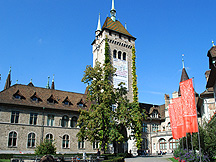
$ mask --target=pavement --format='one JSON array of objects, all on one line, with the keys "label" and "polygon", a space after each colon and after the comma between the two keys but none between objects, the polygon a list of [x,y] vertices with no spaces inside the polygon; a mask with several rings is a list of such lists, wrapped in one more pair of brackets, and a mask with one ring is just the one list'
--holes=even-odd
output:
[{"label": "pavement", "polygon": [[140,156],[131,158],[127,158],[126,157],[125,162],[170,162],[172,161],[168,159],[174,157],[171,155],[163,155],[161,156]]}]

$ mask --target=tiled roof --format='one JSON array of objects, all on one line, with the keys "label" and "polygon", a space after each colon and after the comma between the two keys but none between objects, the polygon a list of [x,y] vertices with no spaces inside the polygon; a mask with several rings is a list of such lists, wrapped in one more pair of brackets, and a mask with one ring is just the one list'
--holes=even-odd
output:
[{"label": "tiled roof", "polygon": [[214,57],[216,57],[216,46],[212,46],[210,50],[208,52],[207,56],[210,57],[211,55],[212,59]]},{"label": "tiled roof", "polygon": [[156,105],[143,103],[139,103],[139,105],[143,110],[144,108],[146,112],[146,116],[147,114],[149,118],[150,116],[150,114],[154,111],[152,110],[157,110],[159,114],[160,119],[164,119],[165,117],[165,105],[159,105],[161,106]]},{"label": "tiled roof", "polygon": [[134,38],[124,27],[118,20],[114,21],[109,17],[107,17],[102,27],[102,31],[103,29],[107,29],[118,32],[119,33],[124,34],[126,35]]},{"label": "tiled roof", "polygon": [[[86,102],[87,95],[85,94],[76,93],[70,92],[44,88],[28,86],[27,85],[15,84],[9,88],[0,92],[0,104],[6,104],[19,105],[35,107],[43,107],[52,109],[69,110],[74,111],[78,111],[80,108],[85,109],[89,108],[91,103],[90,102]],[[86,107],[79,107],[78,103],[80,103],[81,99]],[[15,94],[22,95],[22,99],[17,99],[14,95]],[[67,100],[71,102],[71,104],[65,105],[63,101]],[[34,101],[32,97],[38,97],[39,99],[38,101]],[[48,102],[53,100],[57,101],[52,103]]]}]

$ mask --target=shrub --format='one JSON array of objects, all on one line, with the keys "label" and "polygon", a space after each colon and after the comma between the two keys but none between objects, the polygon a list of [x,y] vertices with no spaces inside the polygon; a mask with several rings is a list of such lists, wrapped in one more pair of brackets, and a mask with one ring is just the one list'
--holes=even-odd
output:
[{"label": "shrub", "polygon": [[36,147],[35,152],[36,155],[45,155],[49,154],[53,155],[56,154],[56,148],[54,143],[50,141],[46,140],[45,141]]}]

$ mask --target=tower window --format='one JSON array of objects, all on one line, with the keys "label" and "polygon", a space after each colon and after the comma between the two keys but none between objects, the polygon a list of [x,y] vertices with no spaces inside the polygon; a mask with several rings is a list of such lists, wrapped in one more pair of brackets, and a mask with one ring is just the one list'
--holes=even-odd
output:
[{"label": "tower window", "polygon": [[109,33],[110,37],[112,34],[112,32],[110,30]]},{"label": "tower window", "polygon": [[116,58],[116,55],[117,51],[115,49],[113,52],[113,58]]},{"label": "tower window", "polygon": [[124,51],[123,56],[123,60],[127,61],[126,60],[126,53]]},{"label": "tower window", "polygon": [[122,36],[121,35],[120,33],[119,36],[120,40]]},{"label": "tower window", "polygon": [[118,54],[118,59],[121,59],[121,51],[119,51]]}]

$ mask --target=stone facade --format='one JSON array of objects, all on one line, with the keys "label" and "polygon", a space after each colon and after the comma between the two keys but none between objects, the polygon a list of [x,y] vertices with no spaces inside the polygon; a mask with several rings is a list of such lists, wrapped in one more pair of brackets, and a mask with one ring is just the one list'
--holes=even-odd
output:
[{"label": "stone facade", "polygon": [[[96,149],[97,147],[93,148],[93,146],[90,142],[84,141],[84,146],[80,145],[81,147],[78,146],[78,139],[76,135],[80,129],[76,125],[77,120],[79,116],[78,111],[61,109],[60,106],[65,106],[60,104],[59,109],[54,108],[54,105],[45,101],[45,99],[40,96],[38,89],[42,89],[40,88],[21,85],[15,85],[16,88],[19,89],[22,94],[26,98],[21,101],[9,95],[17,91],[16,89],[13,91],[12,92],[13,86],[7,89],[0,93],[0,129],[1,127],[0,136],[1,145],[0,148],[0,153],[34,153],[35,147],[41,143],[45,139],[49,139],[53,140],[57,148],[57,152],[62,153],[73,153],[92,152],[96,153]],[[25,93],[28,89],[32,89],[32,88],[38,92],[38,96],[42,98],[43,102],[46,102],[47,106],[39,107],[32,104],[26,104],[28,99],[28,95]],[[4,95],[9,97],[8,103],[5,99],[3,104],[2,100],[2,94],[4,91]],[[12,141],[8,135],[14,131],[16,135],[12,137],[13,139]],[[43,88],[43,91],[48,93],[55,90],[47,89]],[[36,136],[30,139],[29,136],[32,133]],[[75,97],[71,102],[76,105]],[[57,93],[60,99],[61,94],[61,91]],[[18,104],[13,104],[9,100],[12,100]],[[65,139],[65,135],[67,135],[69,139]],[[80,98],[82,94],[81,94],[77,94]],[[22,105],[18,103],[22,101]],[[69,99],[71,97],[68,95]],[[29,140],[31,144],[28,143]],[[67,107],[69,105],[65,105]]]}]

